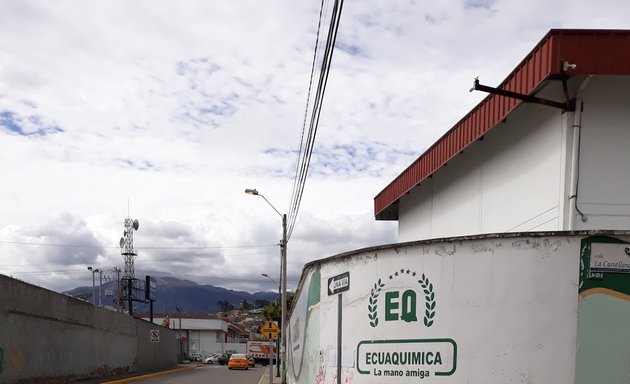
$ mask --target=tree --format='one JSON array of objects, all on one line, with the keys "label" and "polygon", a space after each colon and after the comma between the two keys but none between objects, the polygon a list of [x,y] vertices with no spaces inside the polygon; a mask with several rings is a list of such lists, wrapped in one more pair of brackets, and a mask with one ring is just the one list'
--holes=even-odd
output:
[{"label": "tree", "polygon": [[220,311],[223,312],[227,312],[230,308],[231,304],[224,300],[217,302],[217,307],[218,305]]},{"label": "tree", "polygon": [[252,304],[248,303],[248,301],[246,300],[242,300],[240,304],[240,309],[243,310],[249,310],[253,308]]},{"label": "tree", "polygon": [[271,303],[267,300],[264,300],[259,299],[255,300],[255,308],[263,308],[269,305]]},{"label": "tree", "polygon": [[280,320],[281,314],[281,308],[280,303],[276,302],[271,302],[271,303],[263,308],[263,313],[262,311],[263,316],[266,320],[275,321],[276,321]]}]

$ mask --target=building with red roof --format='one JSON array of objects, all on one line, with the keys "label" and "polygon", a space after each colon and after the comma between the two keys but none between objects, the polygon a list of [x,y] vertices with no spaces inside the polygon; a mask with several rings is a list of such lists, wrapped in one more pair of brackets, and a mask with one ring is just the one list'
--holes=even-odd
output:
[{"label": "building with red roof", "polygon": [[606,229],[630,230],[630,70],[630,30],[550,30],[512,72],[496,87],[484,85],[482,79],[475,82],[474,89],[490,93],[374,198],[374,208],[376,220],[398,220],[400,241],[406,241],[488,233]]}]

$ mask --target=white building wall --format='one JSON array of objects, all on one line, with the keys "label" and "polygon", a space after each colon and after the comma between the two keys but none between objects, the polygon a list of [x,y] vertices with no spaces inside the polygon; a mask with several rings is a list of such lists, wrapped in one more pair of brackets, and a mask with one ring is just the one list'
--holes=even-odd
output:
[{"label": "white building wall", "polygon": [[[578,207],[586,217],[586,222],[576,213],[571,190],[572,153],[574,113],[564,113],[555,108],[526,103],[509,115],[504,122],[472,145],[429,178],[400,199],[399,214],[399,241],[405,241],[486,233],[599,229],[630,229],[630,125],[630,78],[621,76],[601,76],[592,78],[584,88],[579,160],[579,183],[577,197]],[[555,100],[563,100],[559,83],[549,84],[539,96]],[[575,94],[583,79],[575,79],[570,84],[571,94]]]},{"label": "white building wall", "polygon": [[[182,337],[187,337],[187,350],[189,354],[198,352],[207,355],[229,351],[236,351],[244,353],[246,348],[246,343],[231,343],[225,341],[228,328],[228,323],[220,319],[191,319],[183,318],[181,323]],[[180,329],[179,318],[175,317],[170,319],[169,327],[177,332]],[[154,324],[162,324],[165,318],[154,318]]]},{"label": "white building wall", "polygon": [[[368,249],[311,263],[305,267],[287,328],[287,383],[334,383],[337,370],[337,349],[340,342],[342,350],[341,382],[361,383],[594,383],[584,378],[597,377],[603,383],[627,383],[619,377],[629,372],[626,364],[611,365],[609,356],[619,350],[620,361],[630,355],[625,343],[624,322],[630,315],[630,302],[623,293],[603,293],[600,286],[607,280],[585,281],[584,267],[591,242],[602,242],[605,236],[570,235],[533,233],[406,243]],[[442,358],[440,364],[379,362],[378,352],[439,351]],[[348,290],[336,295],[329,294],[329,279],[349,272]],[[594,372],[575,380],[577,350],[592,352],[583,361],[579,372]],[[607,351],[603,341],[616,336],[619,341]],[[341,319],[342,340],[338,341],[337,325]],[[404,292],[410,293],[416,300],[402,300]],[[582,290],[583,284],[590,284],[590,297]],[[409,374],[426,369],[423,378]],[[627,242],[630,238],[626,235],[611,240]],[[590,313],[580,318],[577,310]],[[390,376],[395,371],[403,372],[402,376]],[[598,360],[603,352],[606,361]]]},{"label": "white building wall", "polygon": [[584,223],[579,215],[574,219],[575,229],[630,229],[630,78],[620,76],[608,76],[606,77],[594,77],[584,90],[584,110],[582,118],[582,127],[579,174],[578,207],[588,218]]},{"label": "white building wall", "polygon": [[467,235],[481,233],[552,230],[560,229],[559,215],[563,142],[564,115],[556,109],[537,105],[523,105],[506,120],[503,124],[472,145],[425,181],[400,200],[399,215],[399,241]]}]

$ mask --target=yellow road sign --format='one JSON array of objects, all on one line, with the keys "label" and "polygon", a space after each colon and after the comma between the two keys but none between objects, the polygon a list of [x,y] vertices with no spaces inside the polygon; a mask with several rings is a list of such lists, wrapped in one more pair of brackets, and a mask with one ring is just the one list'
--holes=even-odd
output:
[{"label": "yellow road sign", "polygon": [[276,338],[280,332],[280,330],[275,323],[271,321],[267,321],[260,330],[261,334],[263,334],[268,340],[272,340]]}]

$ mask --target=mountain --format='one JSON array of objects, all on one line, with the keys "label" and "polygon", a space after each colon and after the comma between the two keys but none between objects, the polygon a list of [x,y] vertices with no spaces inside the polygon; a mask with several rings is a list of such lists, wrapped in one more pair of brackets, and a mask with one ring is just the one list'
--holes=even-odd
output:
[{"label": "mountain", "polygon": [[[154,304],[154,312],[175,312],[178,306],[182,312],[188,313],[201,312],[218,312],[222,309],[216,304],[220,301],[224,301],[238,308],[243,301],[253,305],[259,300],[271,302],[278,299],[278,294],[273,292],[261,292],[251,293],[243,291],[235,291],[211,285],[200,285],[192,281],[179,279],[171,277],[157,277],[157,287]],[[102,303],[109,306],[113,305],[114,296],[116,292],[116,281],[110,281],[102,284]],[[92,287],[82,286],[62,293],[70,296],[79,297],[86,300],[91,301],[92,297]],[[133,302],[134,311],[149,311],[149,303]],[[95,291],[98,303],[99,288],[97,284]],[[106,296],[110,292],[113,296]]]}]

